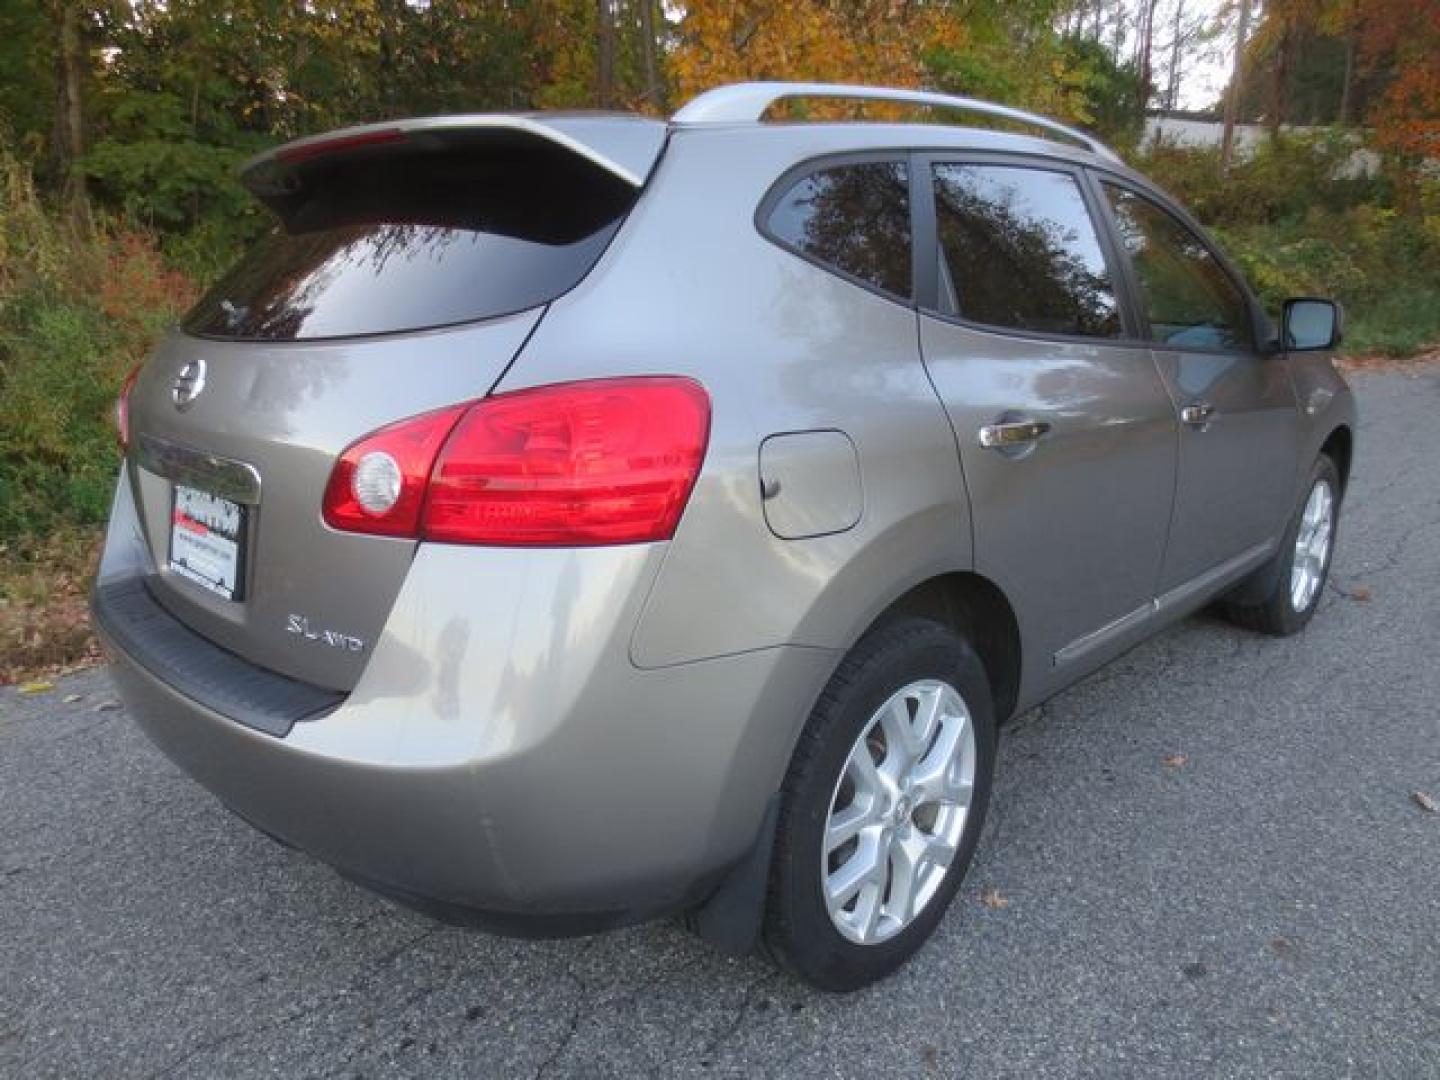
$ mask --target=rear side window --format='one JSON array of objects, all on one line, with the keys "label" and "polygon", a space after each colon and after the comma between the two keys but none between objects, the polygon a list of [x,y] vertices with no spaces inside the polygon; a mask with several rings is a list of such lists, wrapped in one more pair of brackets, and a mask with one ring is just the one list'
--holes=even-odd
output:
[{"label": "rear side window", "polygon": [[1118,301],[1096,230],[1075,178],[1067,173],[1015,166],[944,164],[934,165],[934,186],[940,251],[942,308],[967,320],[995,327],[1053,334],[1113,337],[1123,332]]},{"label": "rear side window", "polygon": [[1224,351],[1253,349],[1254,331],[1249,304],[1239,288],[1204,242],[1180,221],[1154,203],[1123,188],[1105,184],[1105,190],[1113,210],[1120,238],[1131,258],[1139,280],[1151,339],[1171,345]]},{"label": "rear side window", "polygon": [[911,231],[908,171],[904,162],[888,161],[829,166],[808,174],[789,187],[769,211],[765,226],[774,238],[821,265],[908,301],[911,295]]},{"label": "rear side window", "polygon": [[187,331],[201,336],[269,340],[301,340],[424,329],[489,318],[539,306],[573,287],[594,265],[636,197],[633,187],[567,150],[536,140],[496,139],[491,132],[320,156],[248,181],[281,220],[199,303],[183,324]]}]

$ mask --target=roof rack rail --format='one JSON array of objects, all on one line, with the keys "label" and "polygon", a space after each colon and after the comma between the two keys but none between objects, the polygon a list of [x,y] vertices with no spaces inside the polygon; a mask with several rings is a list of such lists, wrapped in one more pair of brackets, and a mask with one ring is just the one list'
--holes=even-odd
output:
[{"label": "roof rack rail", "polygon": [[1023,110],[982,100],[925,91],[837,84],[786,82],[751,82],[726,85],[708,91],[691,100],[672,117],[672,122],[679,124],[740,123],[758,121],[774,103],[789,98],[839,98],[893,102],[964,111],[1032,126],[1075,142],[1097,155],[1116,162],[1122,161],[1117,153],[1102,142],[1084,132],[1046,117]]}]

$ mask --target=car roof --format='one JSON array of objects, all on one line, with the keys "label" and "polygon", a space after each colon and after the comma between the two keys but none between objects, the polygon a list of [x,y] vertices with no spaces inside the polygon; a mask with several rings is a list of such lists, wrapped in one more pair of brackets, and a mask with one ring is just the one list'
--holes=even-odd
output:
[{"label": "car roof", "polygon": [[[410,118],[356,126],[298,139],[264,152],[242,166],[242,177],[260,176],[275,162],[394,135],[412,137],[469,131],[544,141],[566,148],[635,187],[642,186],[663,148],[668,134],[750,130],[759,138],[784,140],[804,131],[809,154],[895,150],[976,151],[1047,158],[1073,164],[1107,168],[1144,183],[1144,178],[1130,170],[1113,150],[1089,134],[1049,118],[1000,104],[921,90],[814,83],[760,82],[725,85],[699,95],[666,121],[624,112],[576,111],[460,114]],[[764,115],[780,100],[820,98],[883,102],[936,109],[937,122],[829,120],[767,120]],[[941,121],[938,110],[958,111],[1036,129],[1036,134]]]},{"label": "car roof", "polygon": [[785,140],[804,132],[808,154],[880,151],[976,151],[986,153],[1049,158],[1072,164],[1094,166],[1129,175],[1132,171],[1124,163],[1057,140],[989,128],[923,122],[847,121],[776,121],[707,125],[702,129],[687,125],[671,125],[672,133],[751,132],[758,138]]}]

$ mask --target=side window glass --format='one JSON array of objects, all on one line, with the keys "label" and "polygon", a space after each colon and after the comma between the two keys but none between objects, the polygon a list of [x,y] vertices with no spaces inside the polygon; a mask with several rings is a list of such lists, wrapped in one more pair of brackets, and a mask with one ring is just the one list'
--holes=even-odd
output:
[{"label": "side window glass", "polygon": [[1219,350],[1246,350],[1254,348],[1254,335],[1249,306],[1244,295],[1200,238],[1158,205],[1125,189],[1106,184],[1105,190],[1114,213],[1121,242],[1130,255],[1139,281],[1152,340],[1165,344]]},{"label": "side window glass", "polygon": [[768,230],[777,239],[822,264],[909,301],[911,294],[911,237],[908,171],[903,162],[870,162],[821,168],[794,183],[774,206],[767,219]]},{"label": "side window glass", "polygon": [[942,294],[961,318],[990,326],[1054,334],[1113,337],[1123,333],[1119,305],[1097,232],[1076,180],[1068,173],[1018,166],[958,164],[934,165],[934,184],[941,263]]}]

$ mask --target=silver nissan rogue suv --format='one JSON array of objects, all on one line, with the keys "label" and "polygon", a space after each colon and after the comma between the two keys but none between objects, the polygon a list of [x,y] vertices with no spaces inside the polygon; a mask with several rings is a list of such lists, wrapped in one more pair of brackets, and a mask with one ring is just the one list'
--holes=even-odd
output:
[{"label": "silver nissan rogue suv", "polygon": [[[556,114],[450,116],[360,127],[289,143],[250,162],[243,180],[278,222],[128,381],[118,409],[125,455],[92,608],[129,711],[167,755],[256,827],[383,893],[438,916],[519,934],[585,933],[669,913],[729,949],[760,947],[816,986],[851,989],[896,969],[931,933],[957,891],[981,831],[995,767],[997,726],[1213,599],[1249,628],[1286,635],[1304,627],[1321,595],[1352,455],[1355,405],[1332,363],[1340,313],[1325,300],[1290,300],[1276,331],[1231,263],[1181,209],[1087,134],[1002,106],[920,92],[799,84],[744,84],[707,92],[670,119]],[[764,122],[773,104],[802,96],[875,99],[1019,124],[1035,134],[917,122]]]}]

